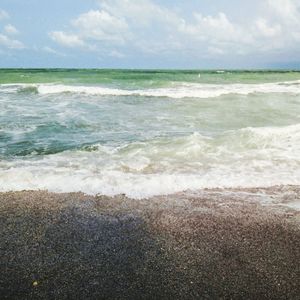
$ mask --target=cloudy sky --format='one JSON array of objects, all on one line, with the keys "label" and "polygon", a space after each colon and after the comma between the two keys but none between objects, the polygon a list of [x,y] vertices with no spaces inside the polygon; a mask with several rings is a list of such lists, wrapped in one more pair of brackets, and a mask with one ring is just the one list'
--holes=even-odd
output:
[{"label": "cloudy sky", "polygon": [[42,1],[38,0],[0,0],[0,67],[40,67],[149,68],[300,68],[300,0],[186,0],[64,0]]}]

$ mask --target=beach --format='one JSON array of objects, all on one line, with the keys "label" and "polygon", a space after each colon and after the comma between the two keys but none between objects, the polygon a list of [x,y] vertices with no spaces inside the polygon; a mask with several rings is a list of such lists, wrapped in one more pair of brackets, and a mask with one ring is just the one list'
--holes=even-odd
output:
[{"label": "beach", "polygon": [[300,300],[300,0],[222,1],[99,0],[81,1],[22,1],[0,0],[0,300],[149,300]]},{"label": "beach", "polygon": [[300,300],[300,0],[222,1],[99,0],[81,1],[20,1],[0,0],[0,300],[145,300]]},{"label": "beach", "polygon": [[0,69],[0,248],[1,252],[0,299],[299,299],[300,293],[300,217],[300,72],[294,71],[198,70],[36,69]]},{"label": "beach", "polygon": [[299,208],[300,186],[276,186],[264,188],[204,189],[142,199],[134,199],[121,195],[112,197],[86,195],[82,193],[52,193],[44,191],[30,191],[0,193],[0,238],[1,260],[0,287],[1,299],[189,299],[299,299],[300,291],[299,281],[300,275],[300,221]]}]

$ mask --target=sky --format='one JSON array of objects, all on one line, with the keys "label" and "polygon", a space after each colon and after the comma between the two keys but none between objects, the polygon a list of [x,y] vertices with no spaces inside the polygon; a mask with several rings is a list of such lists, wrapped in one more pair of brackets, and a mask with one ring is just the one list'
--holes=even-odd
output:
[{"label": "sky", "polygon": [[219,68],[244,69],[273,68],[300,69],[300,0],[164,0],[53,0],[49,1],[33,0],[0,0],[0,67],[43,68],[134,68],[202,69]]}]

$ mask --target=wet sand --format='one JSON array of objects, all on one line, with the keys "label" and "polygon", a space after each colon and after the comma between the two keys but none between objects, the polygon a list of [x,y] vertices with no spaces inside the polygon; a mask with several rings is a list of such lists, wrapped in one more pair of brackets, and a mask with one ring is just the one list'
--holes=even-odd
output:
[{"label": "wet sand", "polygon": [[300,199],[300,186],[283,186],[270,188],[252,189],[202,190],[196,193],[188,192],[139,200],[129,199],[122,195],[111,198],[104,196],[89,196],[79,193],[58,194],[41,191],[31,191],[0,193],[0,299],[300,299],[300,215],[297,209]]}]

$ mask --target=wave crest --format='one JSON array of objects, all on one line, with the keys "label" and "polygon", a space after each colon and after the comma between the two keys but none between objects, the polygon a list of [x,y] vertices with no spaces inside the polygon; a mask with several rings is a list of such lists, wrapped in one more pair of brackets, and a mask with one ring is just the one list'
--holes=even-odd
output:
[{"label": "wave crest", "polygon": [[4,84],[0,85],[0,92],[36,92],[42,95],[69,93],[105,96],[133,96],[156,97],[163,97],[179,99],[184,98],[213,98],[230,94],[247,95],[255,93],[281,93],[300,94],[300,81],[298,81],[272,83],[254,84],[208,84],[186,83],[173,83],[170,87],[151,89],[139,89],[133,90],[95,86],[82,86],[74,85],[52,84]]},{"label": "wave crest", "polygon": [[65,192],[80,191],[91,194],[97,194],[114,195],[124,193],[131,197],[140,198],[163,194],[169,194],[189,189],[194,190],[202,188],[229,187],[246,187],[269,186],[284,184],[299,184],[300,178],[300,124],[280,128],[274,127],[254,128],[250,127],[234,131],[228,131],[217,137],[207,137],[197,133],[185,137],[163,138],[140,142],[135,142],[121,147],[111,147],[100,145],[96,145],[78,150],[74,150],[46,156],[40,159],[30,159],[0,162],[1,171],[0,178],[0,191],[31,189],[45,189],[58,192]]}]

